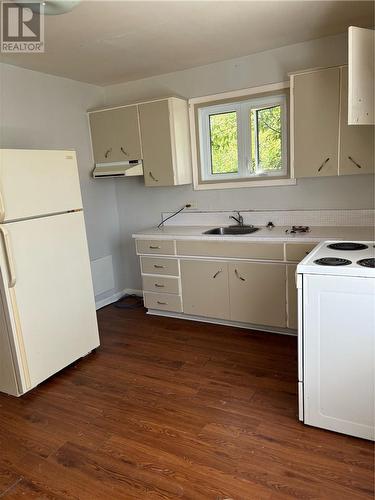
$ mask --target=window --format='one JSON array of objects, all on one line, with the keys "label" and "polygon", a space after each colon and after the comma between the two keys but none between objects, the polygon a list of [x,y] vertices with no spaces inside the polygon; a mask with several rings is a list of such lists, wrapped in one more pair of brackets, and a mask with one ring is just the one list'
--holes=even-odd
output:
[{"label": "window", "polygon": [[199,135],[201,167],[200,175],[202,181],[248,180],[271,177],[287,177],[287,131],[286,98],[284,94],[276,95],[210,106],[200,107],[198,111]]}]

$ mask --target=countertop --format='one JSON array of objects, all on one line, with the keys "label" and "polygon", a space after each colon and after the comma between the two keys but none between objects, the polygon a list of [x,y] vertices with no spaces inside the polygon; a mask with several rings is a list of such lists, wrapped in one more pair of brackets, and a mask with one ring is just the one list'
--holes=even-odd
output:
[{"label": "countertop", "polygon": [[213,228],[213,226],[183,226],[167,225],[159,229],[155,227],[154,228],[146,229],[132,235],[136,239],[182,240],[223,241],[240,241],[244,242],[259,241],[292,241],[304,243],[329,240],[333,240],[374,241],[374,227],[329,226],[311,227],[309,233],[290,234],[285,232],[290,227],[281,226],[270,229],[266,227],[262,227],[255,233],[244,235],[210,235],[202,234],[206,231]]}]

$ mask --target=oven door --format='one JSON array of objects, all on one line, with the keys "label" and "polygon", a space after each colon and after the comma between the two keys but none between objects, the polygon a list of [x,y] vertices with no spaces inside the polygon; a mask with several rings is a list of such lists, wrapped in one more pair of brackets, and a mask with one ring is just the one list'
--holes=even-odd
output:
[{"label": "oven door", "polygon": [[313,275],[303,274],[303,356],[304,422],[307,424],[367,439],[374,439],[374,381],[375,377],[374,368],[375,310],[375,279],[347,276]]}]

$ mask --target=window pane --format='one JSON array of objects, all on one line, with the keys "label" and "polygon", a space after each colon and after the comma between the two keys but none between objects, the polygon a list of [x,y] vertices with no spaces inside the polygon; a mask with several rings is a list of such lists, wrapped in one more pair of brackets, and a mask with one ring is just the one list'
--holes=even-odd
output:
[{"label": "window pane", "polygon": [[238,167],[237,133],[237,116],[236,112],[229,112],[225,113],[210,115],[209,119],[210,127],[211,170],[211,174],[219,174],[238,173]]},{"label": "window pane", "polygon": [[283,166],[282,161],[282,137],[281,114],[281,106],[277,106],[260,109],[251,109],[250,124],[251,131],[252,163],[250,167],[251,172],[272,171],[282,170]]}]

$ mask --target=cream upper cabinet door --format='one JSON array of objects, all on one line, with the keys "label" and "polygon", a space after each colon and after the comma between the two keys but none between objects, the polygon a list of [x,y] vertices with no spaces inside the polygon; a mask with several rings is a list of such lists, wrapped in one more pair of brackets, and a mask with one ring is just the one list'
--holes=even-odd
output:
[{"label": "cream upper cabinet door", "polygon": [[374,173],[374,126],[370,125],[348,125],[348,67],[341,67],[341,104],[340,127],[340,150],[339,175],[363,174]]},{"label": "cream upper cabinet door", "polygon": [[218,261],[192,260],[181,260],[181,278],[183,309],[183,313],[194,315],[223,319],[229,319],[228,265],[226,262]]},{"label": "cream upper cabinet door", "polygon": [[144,176],[146,186],[170,186],[191,183],[191,159],[187,102],[181,99],[170,98],[163,100],[150,102],[139,105],[140,126],[142,143],[143,155]]},{"label": "cream upper cabinet door", "polygon": [[282,327],[286,327],[286,266],[283,264],[263,263],[248,263],[238,261],[229,263],[230,316],[230,320],[254,324]]},{"label": "cream upper cabinet door", "polygon": [[349,74],[349,95],[348,97],[349,107],[347,119],[349,124],[358,125],[375,125],[375,112],[374,92],[375,80],[374,76],[375,68],[375,30],[362,28],[352,26],[349,27],[348,40],[349,51],[348,52]]},{"label": "cream upper cabinet door", "polygon": [[137,105],[133,105],[112,109],[89,113],[89,117],[93,150],[95,163],[111,162],[115,162],[131,160],[137,160],[142,158],[138,113]]},{"label": "cream upper cabinet door", "polygon": [[292,144],[294,159],[294,174],[296,178],[324,176],[333,176],[338,174],[338,145],[339,123],[339,112],[340,68],[330,68],[321,70],[291,75],[293,125],[292,130]]}]

